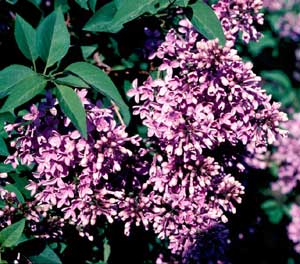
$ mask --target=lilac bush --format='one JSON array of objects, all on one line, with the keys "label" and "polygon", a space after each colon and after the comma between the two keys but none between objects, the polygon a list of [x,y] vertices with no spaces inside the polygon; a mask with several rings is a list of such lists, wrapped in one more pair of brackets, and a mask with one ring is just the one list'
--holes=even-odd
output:
[{"label": "lilac bush", "polygon": [[[26,236],[62,242],[69,229],[77,229],[79,235],[97,244],[100,237],[103,243],[103,261],[98,259],[86,263],[108,263],[107,251],[110,232],[104,229],[121,225],[126,236],[134,236],[135,230],[142,230],[156,236],[157,243],[165,244],[160,252],[153,252],[156,263],[227,263],[225,252],[230,244],[228,222],[237,211],[246,191],[244,177],[250,167],[266,168],[271,158],[280,168],[279,181],[273,185],[273,190],[290,191],[298,182],[296,154],[297,141],[287,142],[292,138],[283,139],[287,130],[294,131],[289,121],[286,125],[287,115],[281,111],[280,106],[262,87],[262,79],[254,73],[252,63],[243,60],[235,46],[241,50],[243,45],[263,37],[259,30],[264,21],[262,0],[221,0],[210,7],[207,2],[175,1],[167,6],[167,1],[135,2],[123,0],[97,4],[74,1],[88,12],[95,13],[84,27],[85,31],[100,32],[102,44],[80,46],[85,62],[72,62],[64,69],[57,70],[73,55],[66,57],[70,42],[69,29],[76,39],[77,24],[67,15],[67,22],[61,8],[47,16],[36,29],[17,15],[15,32],[21,31],[17,45],[26,58],[32,60],[32,68],[14,64],[0,72],[0,80],[8,72],[25,79],[25,100],[10,87],[0,87],[0,96],[6,99],[0,113],[16,113],[20,106],[26,105],[15,120],[4,124],[3,138],[10,144],[3,166],[8,171],[0,172],[0,228],[5,229],[21,219],[26,218]],[[132,34],[139,32],[144,35],[143,47],[126,48],[131,39],[120,41],[128,32]],[[26,166],[25,189],[17,186],[17,182],[10,173]],[[58,23],[64,37],[53,39],[47,35],[48,23],[53,20],[52,30]],[[46,42],[38,44],[37,56],[30,48],[28,34]],[[44,49],[44,43],[59,53],[52,58]],[[290,37],[297,34],[297,29],[285,28],[282,33]],[[84,32],[84,43],[92,43],[91,33]],[[27,92],[26,77],[37,90]],[[25,198],[17,191],[11,190],[12,185],[23,192],[31,191]],[[297,243],[296,227],[291,227],[291,237]],[[264,5],[271,10],[281,8],[265,1]],[[272,144],[278,149],[277,153],[267,152]],[[153,18],[149,15],[156,15],[157,25],[149,25]],[[281,148],[281,144],[291,144],[290,148]],[[125,100],[125,93],[134,100]],[[38,70],[44,62],[43,73]],[[238,42],[239,33],[244,43]],[[128,81],[133,81],[128,92]],[[144,24],[143,17],[151,21]],[[130,108],[135,116],[131,120]],[[210,18],[202,20],[202,14]],[[10,105],[13,99],[19,103]],[[286,177],[292,171],[294,177]],[[289,156],[288,162],[281,157]],[[43,61],[36,63],[38,56]],[[192,24],[187,18],[191,15]]]}]

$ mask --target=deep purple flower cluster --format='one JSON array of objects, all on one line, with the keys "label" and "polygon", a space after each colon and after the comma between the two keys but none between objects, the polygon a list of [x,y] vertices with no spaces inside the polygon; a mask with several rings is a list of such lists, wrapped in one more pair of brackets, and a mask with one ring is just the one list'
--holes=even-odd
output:
[{"label": "deep purple flower cluster", "polygon": [[[84,139],[57,107],[57,101],[49,94],[44,102],[40,103],[38,107],[33,105],[30,112],[23,117],[24,123],[7,125],[6,130],[13,135],[13,129],[17,128],[18,138],[10,144],[16,149],[15,153],[7,158],[6,163],[10,163],[14,166],[21,164],[36,164],[36,169],[27,188],[40,206],[62,213],[63,218],[67,222],[74,224],[79,228],[95,224],[98,216],[105,216],[110,223],[118,215],[118,205],[125,195],[125,187],[130,181],[132,186],[139,183],[135,176],[148,172],[134,160],[143,157],[143,150],[133,156],[133,148],[139,149],[141,139],[137,136],[129,137],[125,130],[125,126],[118,125],[114,119],[114,112],[110,109],[101,109],[98,105],[94,105],[86,99],[87,90],[77,91],[85,107],[87,116],[88,139]],[[126,173],[130,175],[130,180],[126,178]],[[125,172],[120,172],[122,168]]]},{"label": "deep purple flower cluster", "polygon": [[[169,246],[173,253],[186,254],[196,242],[198,234],[227,219],[225,212],[236,213],[235,205],[241,202],[241,196],[244,192],[243,186],[226,170],[227,162],[218,162],[214,156],[214,151],[225,143],[233,147],[240,145],[264,145],[272,142],[281,131],[277,126],[287,117],[279,111],[279,104],[270,102],[271,98],[259,86],[260,79],[251,71],[252,65],[241,60],[236,51],[227,46],[222,48],[216,40],[198,40],[198,34],[187,20],[182,20],[178,32],[172,28],[154,55],[162,61],[158,69],[164,77],[155,79],[150,77],[140,86],[136,79],[128,95],[135,98],[134,114],[139,115],[147,129],[149,139],[160,154],[155,155],[150,170],[150,177],[144,185],[135,215],[132,211],[122,215],[124,221],[143,223],[146,227],[151,223],[154,230],[162,238],[167,237],[170,242]],[[132,208],[128,204],[135,201],[128,201],[127,208]]]},{"label": "deep purple flower cluster", "polygon": [[290,211],[291,216],[292,220],[291,221],[287,228],[288,234],[289,239],[294,243],[294,248],[297,253],[300,253],[300,208],[298,205],[294,204],[293,204]]},{"label": "deep purple flower cluster", "polygon": [[264,21],[263,13],[259,13],[263,7],[263,0],[219,0],[213,7],[216,14],[220,20],[224,30],[226,37],[232,47],[237,39],[239,33],[242,32],[242,38],[245,43],[247,43],[252,40],[257,41],[262,35],[256,28],[257,25],[262,25]]},{"label": "deep purple flower cluster", "polygon": [[157,29],[151,30],[150,28],[146,27],[144,29],[144,33],[146,37],[144,44],[143,52],[145,57],[146,58],[147,58],[153,54],[162,41],[162,37],[160,31]]}]

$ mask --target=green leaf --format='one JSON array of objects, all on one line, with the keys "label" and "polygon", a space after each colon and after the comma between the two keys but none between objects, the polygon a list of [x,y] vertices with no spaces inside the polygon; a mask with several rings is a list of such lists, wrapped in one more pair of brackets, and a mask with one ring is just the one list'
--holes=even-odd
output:
[{"label": "green leaf", "polygon": [[84,62],[79,62],[69,65],[66,70],[71,72],[89,84],[98,92],[106,96],[115,102],[120,109],[122,115],[126,124],[129,124],[130,120],[130,112],[128,107],[123,100],[118,90],[108,75],[101,70],[97,67],[91,64]]},{"label": "green leaf", "polygon": [[36,8],[40,9],[40,7],[39,7],[41,3],[41,0],[26,0],[29,2],[33,4]]},{"label": "green leaf", "polygon": [[89,85],[83,81],[83,80],[76,76],[72,75],[67,75],[67,76],[59,78],[58,78],[54,81],[57,82],[59,84],[61,84],[73,87],[80,88],[89,88]]},{"label": "green leaf", "polygon": [[177,0],[176,3],[176,5],[183,7],[187,7],[188,6],[189,0]]},{"label": "green leaf", "polygon": [[10,94],[9,96],[0,110],[0,113],[9,112],[13,112],[15,108],[27,102],[42,92],[46,86],[47,82],[44,78],[38,75],[35,75],[28,78],[22,82],[22,85],[18,85],[18,89],[14,89]]},{"label": "green leaf", "polygon": [[71,8],[70,7],[68,3],[68,0],[55,0],[54,4],[54,8],[57,9],[61,9],[63,13],[69,12],[67,11]]},{"label": "green leaf", "polygon": [[146,13],[154,14],[161,10],[165,8],[170,4],[170,0],[147,0],[149,1],[141,0],[124,0],[120,1],[114,1],[107,4],[100,9],[95,14],[86,24],[83,29],[85,30],[97,32],[110,32],[115,33],[122,29],[124,24],[129,22],[133,20]]},{"label": "green leaf", "polygon": [[273,211],[273,209],[278,207],[279,206],[277,202],[274,200],[270,200],[272,199],[268,200],[267,200],[261,204],[261,208],[265,210],[265,211],[268,210],[272,209]]},{"label": "green leaf", "polygon": [[293,258],[288,258],[287,264],[295,264],[295,262]]},{"label": "green leaf", "polygon": [[23,234],[22,234],[20,238],[16,243],[16,246],[20,244],[34,239],[35,238],[29,238],[25,236],[27,235]]},{"label": "green leaf", "polygon": [[7,156],[9,155],[9,151],[8,150],[5,142],[3,138],[0,136],[0,156]]},{"label": "green leaf", "polygon": [[15,185],[11,184],[7,184],[9,185],[6,185],[2,188],[4,189],[10,192],[11,192],[15,193],[17,198],[19,202],[23,203],[25,202],[24,198],[22,194]]},{"label": "green leaf", "polygon": [[31,197],[30,191],[29,191],[24,187],[28,185],[28,183],[29,183],[26,177],[22,177],[18,174],[14,173],[12,173],[8,176],[14,180],[14,184],[27,200],[28,199]]},{"label": "green leaf", "polygon": [[85,110],[81,101],[81,100],[73,89],[67,86],[61,85],[57,85],[57,93],[59,104],[62,110],[66,116],[68,116],[74,125],[80,132],[84,138],[87,138],[87,128],[86,115]]},{"label": "green leaf", "polygon": [[277,84],[282,86],[283,87],[287,89],[292,89],[292,85],[290,80],[288,76],[282,71],[278,70],[274,70],[272,71],[263,71],[261,72],[261,76],[265,79],[270,80],[277,83]]},{"label": "green leaf", "polygon": [[38,54],[36,46],[36,32],[34,28],[21,17],[21,16],[17,15],[16,17],[15,28],[15,33],[14,31],[16,41],[19,48],[26,58],[34,62],[37,58]]},{"label": "green leaf", "polygon": [[98,46],[99,45],[90,45],[88,46],[81,46],[81,50],[84,58],[85,60],[90,56],[97,50]]},{"label": "green leaf", "polygon": [[29,257],[29,258],[33,264],[41,264],[45,263],[50,264],[62,264],[61,260],[59,258],[55,252],[48,246],[46,246],[44,250],[38,255],[37,256],[33,256]]},{"label": "green leaf", "polygon": [[22,86],[24,81],[30,78],[35,75],[37,74],[29,68],[25,66],[21,65],[11,65],[4,69],[0,72],[0,98],[2,98],[9,94],[13,89],[17,88]]},{"label": "green leaf", "polygon": [[278,208],[271,211],[268,211],[267,214],[270,222],[274,224],[277,224],[282,220],[284,213],[280,208]]},{"label": "green leaf", "polygon": [[11,172],[15,170],[12,166],[13,165],[9,164],[0,163],[0,171],[1,173],[6,172]]},{"label": "green leaf", "polygon": [[117,9],[119,9],[121,5],[123,0],[113,0],[114,3]]},{"label": "green leaf", "polygon": [[15,5],[13,4],[15,4],[19,1],[17,0],[6,0],[7,3]]},{"label": "green leaf", "polygon": [[88,4],[90,9],[94,12],[96,11],[97,0],[88,0]]},{"label": "green leaf", "polygon": [[89,9],[88,4],[88,0],[75,0],[76,3],[81,7],[87,10]]},{"label": "green leaf", "polygon": [[103,252],[104,257],[103,259],[104,263],[107,263],[108,260],[111,252],[111,248],[108,242],[107,237],[106,239],[105,237],[103,246],[104,254]]},{"label": "green leaf", "polygon": [[46,17],[38,27],[37,32],[37,45],[40,56],[46,64],[47,68],[51,66],[58,61],[59,61],[67,54],[70,44],[70,36],[65,23],[63,14],[60,8],[59,8]]},{"label": "green leaf", "polygon": [[197,1],[197,2],[191,5],[191,7],[193,11],[193,15],[191,21],[192,23],[199,32],[205,37],[210,40],[213,39],[218,38],[219,40],[220,45],[224,46],[226,42],[226,39],[220,22],[215,13],[211,8],[211,7],[202,1]]},{"label": "green leaf", "polygon": [[0,241],[1,247],[11,247],[15,245],[16,245],[22,234],[25,226],[25,219],[23,219],[1,230],[0,235]]},{"label": "green leaf", "polygon": [[109,3],[100,8],[89,20],[85,25],[83,29],[85,30],[99,32],[107,32],[111,31],[109,30],[113,16],[114,16],[117,10],[114,2],[109,2]]},{"label": "green leaf", "polygon": [[267,31],[263,33],[263,37],[257,42],[251,42],[248,44],[248,48],[250,52],[253,56],[258,56],[265,48],[276,49],[276,47],[278,40],[274,38],[273,38],[271,33]]}]

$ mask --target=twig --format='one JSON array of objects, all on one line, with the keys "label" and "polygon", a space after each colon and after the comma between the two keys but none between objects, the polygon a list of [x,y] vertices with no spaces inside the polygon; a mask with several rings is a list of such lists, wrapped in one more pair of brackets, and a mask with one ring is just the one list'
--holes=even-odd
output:
[{"label": "twig", "polygon": [[119,111],[119,107],[111,100],[110,101],[117,116],[121,124],[121,125],[125,126],[125,124]]},{"label": "twig", "polygon": [[93,56],[93,58],[97,66],[101,68],[104,68],[105,72],[109,74],[112,70],[112,68],[108,65],[102,62],[102,60],[101,60],[99,52],[95,52]]}]

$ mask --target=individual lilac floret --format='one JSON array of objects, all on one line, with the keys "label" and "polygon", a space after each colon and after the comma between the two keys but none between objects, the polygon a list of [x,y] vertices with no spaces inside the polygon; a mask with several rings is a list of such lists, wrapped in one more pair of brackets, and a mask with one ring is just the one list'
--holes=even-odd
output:
[{"label": "individual lilac floret", "polygon": [[300,253],[300,208],[298,205],[294,204],[293,204],[291,208],[290,214],[292,219],[290,224],[289,224],[287,228],[288,234],[289,239],[294,243],[294,248],[297,253]]},{"label": "individual lilac floret", "polygon": [[289,132],[287,137],[279,139],[275,144],[276,150],[271,157],[271,161],[275,163],[278,167],[278,180],[272,184],[272,189],[275,191],[279,191],[284,194],[289,193],[297,184],[300,179],[300,158],[299,160],[300,152],[300,114],[295,114],[292,120],[290,120],[282,126]]},{"label": "individual lilac floret", "polygon": [[[95,224],[97,217],[103,215],[110,223],[117,216],[118,204],[125,194],[125,186],[136,184],[135,173],[143,173],[136,163],[131,171],[130,167],[136,158],[142,157],[141,153],[134,158],[132,147],[138,149],[140,140],[138,136],[129,137],[125,130],[125,126],[118,125],[114,118],[114,112],[110,109],[102,109],[98,106],[93,104],[86,99],[87,90],[82,90],[77,92],[83,103],[86,111],[87,119],[88,138],[84,139],[61,112],[56,101],[49,93],[46,100],[37,107],[33,105],[30,112],[23,117],[24,121],[28,121],[17,126],[18,138],[10,144],[17,151],[6,159],[6,163],[11,163],[14,167],[20,164],[36,164],[36,168],[27,187],[40,206],[49,206],[49,210],[54,209],[63,214],[63,218],[79,227],[83,227]],[[10,133],[16,125],[6,125],[6,130]],[[127,183],[126,173],[130,175],[131,182]],[[125,174],[121,172],[121,168],[125,170]]]},{"label": "individual lilac floret", "polygon": [[280,36],[285,38],[289,38],[294,41],[296,42],[300,40],[300,13],[289,12],[280,17],[278,24],[278,28]]},{"label": "individual lilac floret", "polygon": [[257,25],[262,25],[264,21],[263,13],[259,13],[263,7],[263,0],[219,0],[213,7],[216,14],[220,20],[224,30],[225,35],[231,46],[233,46],[240,32],[242,33],[242,38],[245,43],[247,43],[250,41],[256,41],[263,35],[257,31]]}]

